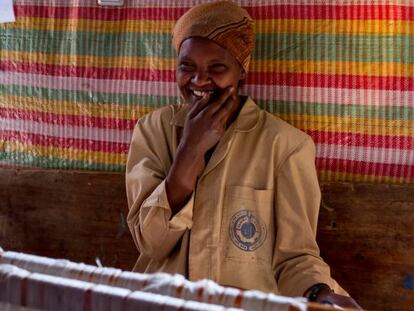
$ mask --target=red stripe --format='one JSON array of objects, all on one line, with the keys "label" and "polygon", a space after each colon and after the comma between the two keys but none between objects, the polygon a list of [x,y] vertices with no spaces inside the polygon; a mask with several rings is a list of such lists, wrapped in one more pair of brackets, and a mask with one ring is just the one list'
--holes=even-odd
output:
[{"label": "red stripe", "polygon": [[[414,90],[414,77],[386,76],[333,75],[319,74],[288,73],[258,72],[249,72],[247,80],[247,84],[270,85],[277,85],[315,87],[341,88],[354,89],[372,89],[391,90],[410,91]],[[118,79],[122,80],[127,79],[153,81],[175,82],[175,70],[154,70],[130,68],[107,68],[87,67],[33,63],[14,62],[5,60],[7,61],[0,61],[0,70],[7,71],[41,74],[52,76],[71,76],[98,79]]]},{"label": "red stripe", "polygon": [[290,19],[352,19],[359,19],[363,20],[370,19],[379,19],[412,20],[414,17],[414,7],[410,6],[386,5],[323,5],[280,5],[258,6],[246,9],[255,19],[279,19],[283,18]]},{"label": "red stripe", "polygon": [[86,19],[112,21],[123,20],[137,20],[142,19],[165,20],[176,20],[188,10],[188,8],[114,8],[92,7],[60,7],[50,6],[28,5],[14,5],[16,17],[34,17],[49,18],[72,19]]},{"label": "red stripe", "polygon": [[0,139],[5,140],[19,142],[44,146],[48,147],[63,148],[73,148],[88,151],[106,152],[122,154],[128,154],[129,144],[123,143],[100,141],[82,139],[72,138],[64,138],[52,136],[29,133],[26,133],[18,131],[0,131]]},{"label": "red stripe", "polygon": [[339,132],[325,132],[321,131],[307,130],[306,133],[310,135],[315,143],[322,144],[335,144],[347,146],[359,146],[375,148],[385,148],[400,149],[409,150],[414,148],[414,137],[410,136],[400,136],[378,135],[372,135],[361,133]]},{"label": "red stripe", "polygon": [[109,129],[128,129],[132,130],[134,128],[136,121],[127,119],[119,119],[104,117],[95,117],[53,113],[47,112],[35,111],[16,109],[0,109],[0,117],[4,118],[29,120],[39,122],[50,123],[56,125],[78,126],[83,127],[108,128]]},{"label": "red stripe", "polygon": [[411,181],[414,181],[414,166],[412,165],[391,164],[379,163],[375,163],[356,161],[346,160],[342,159],[320,158],[316,158],[316,165],[319,170],[329,170],[339,174],[344,173],[365,175],[378,176],[404,178],[410,178]]},{"label": "red stripe", "polygon": [[301,86],[306,87],[319,87],[336,88],[359,89],[370,89],[393,90],[408,91],[414,89],[414,77],[386,76],[347,75],[314,74],[292,73],[273,73],[253,72],[248,74],[247,84],[272,85]]},{"label": "red stripe", "polygon": [[[384,5],[269,5],[263,6],[245,7],[254,19],[279,19],[283,18],[296,19],[361,19],[410,20],[414,20],[414,6]],[[120,20],[131,19],[176,20],[188,10],[188,8],[115,8],[91,7],[63,7],[30,5],[14,5],[15,11],[17,17],[21,17],[25,16],[30,17],[56,18],[73,19]]]}]

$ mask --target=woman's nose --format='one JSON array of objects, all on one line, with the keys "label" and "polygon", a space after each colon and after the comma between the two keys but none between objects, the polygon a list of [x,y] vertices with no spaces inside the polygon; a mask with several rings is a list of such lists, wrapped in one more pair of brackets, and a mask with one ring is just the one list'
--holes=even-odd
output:
[{"label": "woman's nose", "polygon": [[192,78],[192,83],[196,85],[201,86],[206,85],[211,83],[211,80],[207,72],[203,71],[200,70],[195,72]]}]

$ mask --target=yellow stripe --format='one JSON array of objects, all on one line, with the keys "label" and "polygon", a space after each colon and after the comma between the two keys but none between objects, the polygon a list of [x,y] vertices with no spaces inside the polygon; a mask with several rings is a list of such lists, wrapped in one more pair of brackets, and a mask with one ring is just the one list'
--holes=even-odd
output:
[{"label": "yellow stripe", "polygon": [[355,174],[343,172],[338,172],[330,170],[318,170],[318,179],[322,182],[332,182],[336,181],[347,182],[355,182],[378,183],[403,184],[412,184],[412,180],[403,177],[381,176],[369,175]]},{"label": "yellow stripe", "polygon": [[176,21],[146,20],[130,20],[108,21],[85,19],[61,19],[47,18],[26,17],[20,18],[13,25],[9,24],[4,24],[3,28],[16,29],[45,30],[50,31],[61,31],[84,32],[118,33],[121,32],[152,33],[170,33]]},{"label": "yellow stripe", "polygon": [[86,161],[90,161],[98,163],[115,164],[125,164],[127,159],[127,155],[123,154],[95,151],[86,150],[71,148],[61,148],[31,144],[21,142],[5,140],[0,140],[0,144],[2,147],[2,151],[9,152],[21,152],[28,153],[32,154],[36,156],[51,157],[70,160]]},{"label": "yellow stripe", "polygon": [[72,54],[54,54],[30,52],[8,51],[3,50],[1,53],[2,60],[17,61],[22,62],[39,63],[53,65],[87,66],[89,67],[93,66],[101,68],[118,68],[141,69],[166,70],[175,68],[175,59],[163,59],[155,57],[134,57],[120,56],[114,57],[92,56],[87,56]]},{"label": "yellow stripe", "polygon": [[[331,61],[333,62],[319,61],[291,60],[253,60],[250,69],[253,72],[269,72],[318,74],[343,74],[356,75],[379,76],[397,76],[410,77],[414,76],[414,64],[388,63],[370,63]],[[120,68],[158,70],[175,70],[175,59],[160,58],[152,57],[114,57],[84,56],[72,54],[53,54],[12,51],[1,51],[2,60],[8,60],[12,62],[20,62],[39,63],[53,65],[88,66],[92,66],[102,68]]]},{"label": "yellow stripe", "polygon": [[414,21],[380,20],[354,20],[314,19],[272,19],[270,20],[259,20],[256,24],[256,33],[307,33],[330,34],[355,34],[360,35],[367,34],[390,35],[413,35]]},{"label": "yellow stripe", "polygon": [[[394,35],[412,35],[414,27],[414,21],[386,20],[378,20],[374,19],[366,20],[350,20],[342,19],[338,20],[330,19],[261,19],[255,21],[254,28],[256,33],[309,33],[332,34],[371,34]],[[3,24],[2,28],[59,31],[75,31],[114,33],[121,32],[162,33],[171,33],[175,21],[137,20],[107,21],[83,19],[61,19],[26,17],[17,19],[16,23]]]},{"label": "yellow stripe", "polygon": [[370,135],[378,133],[402,136],[411,136],[414,123],[414,121],[408,120],[392,120],[380,119],[358,118],[352,118],[321,115],[320,116],[314,115],[305,115],[285,114],[277,113],[276,115],[294,126],[303,130],[316,130],[321,131],[344,132],[359,133],[370,134]]},{"label": "yellow stripe", "polygon": [[57,100],[39,99],[31,97],[19,96],[9,96],[0,96],[0,108],[19,109],[30,111],[35,111],[51,113],[55,113],[63,115],[89,116],[94,117],[108,117],[118,119],[136,120],[156,108],[144,104],[138,107],[125,105],[107,105],[91,103],[85,103],[62,101]]}]

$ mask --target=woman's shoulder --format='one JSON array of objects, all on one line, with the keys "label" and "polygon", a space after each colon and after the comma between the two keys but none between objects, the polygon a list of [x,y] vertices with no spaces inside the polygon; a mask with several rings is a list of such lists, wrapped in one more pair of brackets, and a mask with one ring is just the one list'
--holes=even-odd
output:
[{"label": "woman's shoulder", "polygon": [[156,109],[152,110],[143,116],[138,120],[138,124],[148,127],[157,127],[161,126],[163,127],[172,124],[178,112],[185,108],[184,105],[176,104],[169,105]]},{"label": "woman's shoulder", "polygon": [[144,115],[138,120],[141,122],[146,122],[150,120],[155,121],[162,121],[172,117],[174,106],[175,105],[168,105],[159,108],[155,108]]}]

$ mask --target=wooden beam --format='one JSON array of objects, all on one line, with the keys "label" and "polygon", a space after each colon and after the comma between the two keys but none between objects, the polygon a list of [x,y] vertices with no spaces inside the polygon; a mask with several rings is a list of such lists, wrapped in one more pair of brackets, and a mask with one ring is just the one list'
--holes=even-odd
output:
[{"label": "wooden beam", "polygon": [[0,176],[0,245],[6,250],[21,251],[56,258],[63,258],[95,265],[97,258],[104,265],[131,270],[137,258],[138,254],[126,224],[127,206],[123,174],[63,171],[43,170],[22,170],[2,169]]}]

